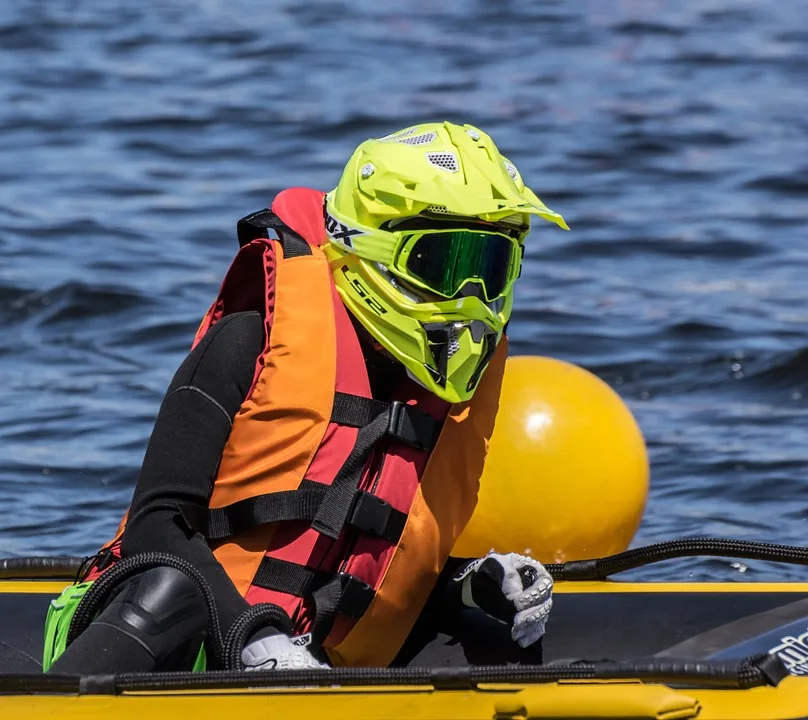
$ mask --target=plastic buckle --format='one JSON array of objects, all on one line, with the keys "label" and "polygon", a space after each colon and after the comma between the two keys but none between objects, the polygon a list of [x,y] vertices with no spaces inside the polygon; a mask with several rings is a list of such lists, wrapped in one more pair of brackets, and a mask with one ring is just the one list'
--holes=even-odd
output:
[{"label": "plastic buckle", "polygon": [[390,518],[392,508],[387,502],[365,491],[357,491],[350,521],[351,526],[364,533],[383,538]]},{"label": "plastic buckle", "polygon": [[387,435],[400,439],[404,441],[408,441],[403,432],[406,429],[404,424],[407,418],[406,404],[398,400],[390,402],[388,426],[386,432]]},{"label": "plastic buckle", "polygon": [[390,405],[390,414],[386,434],[404,443],[421,450],[429,450],[435,444],[433,421],[428,416],[400,401],[392,401]]},{"label": "plastic buckle", "polygon": [[341,591],[337,611],[345,615],[354,620],[358,620],[366,611],[370,605],[375,595],[374,589],[366,583],[346,573],[339,573],[341,587]]},{"label": "plastic buckle", "polygon": [[88,569],[93,569],[99,572],[106,570],[112,563],[114,559],[110,548],[108,547],[99,551]]},{"label": "plastic buckle", "polygon": [[406,515],[397,511],[386,501],[370,493],[363,491],[357,491],[349,522],[354,529],[371,536],[385,539],[389,542],[396,544],[400,538],[406,521]]}]

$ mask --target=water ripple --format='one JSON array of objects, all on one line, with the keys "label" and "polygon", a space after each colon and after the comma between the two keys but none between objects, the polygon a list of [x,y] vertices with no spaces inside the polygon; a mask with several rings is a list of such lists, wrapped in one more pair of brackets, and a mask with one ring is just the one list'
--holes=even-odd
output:
[{"label": "water ripple", "polygon": [[[355,143],[425,118],[475,122],[489,131],[543,199],[563,212],[573,229],[568,235],[543,227],[530,238],[510,331],[515,352],[560,356],[594,370],[627,399],[646,434],[654,467],[651,499],[637,542],[708,533],[803,545],[808,521],[805,487],[808,464],[808,288],[805,283],[808,157],[807,11],[800,3],[700,1],[537,3],[416,0],[403,9],[367,0],[316,3],[207,0],[193,4],[17,0],[0,6],[0,153],[0,402],[5,410],[0,420],[0,554],[89,553],[113,530],[129,496],[161,396],[236,248],[235,222],[288,185],[332,188]],[[797,579],[801,570],[751,562],[743,572],[729,561],[696,558],[637,572],[645,578]]]}]

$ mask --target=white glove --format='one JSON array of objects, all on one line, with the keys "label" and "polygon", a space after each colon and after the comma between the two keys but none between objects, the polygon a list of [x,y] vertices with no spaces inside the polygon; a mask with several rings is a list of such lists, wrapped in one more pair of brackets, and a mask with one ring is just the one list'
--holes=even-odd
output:
[{"label": "white glove", "polygon": [[494,618],[512,625],[511,638],[524,648],[536,642],[544,635],[546,623],[553,603],[552,598],[553,580],[541,563],[531,558],[513,553],[503,554],[492,552],[486,556],[473,562],[455,576],[455,581],[462,582],[462,602],[468,607],[478,607]]},{"label": "white glove", "polygon": [[245,646],[242,652],[241,659],[246,671],[324,669],[329,669],[328,665],[317,660],[311,653],[308,648],[311,642],[311,635],[307,634],[294,637],[290,637],[282,633],[255,640]]}]

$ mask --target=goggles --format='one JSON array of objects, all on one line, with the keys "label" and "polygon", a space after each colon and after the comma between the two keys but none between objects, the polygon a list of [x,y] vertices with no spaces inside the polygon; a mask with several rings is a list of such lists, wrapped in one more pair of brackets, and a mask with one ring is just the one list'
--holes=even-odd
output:
[{"label": "goggles", "polygon": [[415,232],[399,231],[400,239],[393,264],[396,273],[414,285],[447,298],[453,298],[468,281],[476,281],[481,285],[486,302],[491,302],[508,293],[520,273],[523,249],[516,239],[506,234],[484,230],[457,229],[456,228]]}]

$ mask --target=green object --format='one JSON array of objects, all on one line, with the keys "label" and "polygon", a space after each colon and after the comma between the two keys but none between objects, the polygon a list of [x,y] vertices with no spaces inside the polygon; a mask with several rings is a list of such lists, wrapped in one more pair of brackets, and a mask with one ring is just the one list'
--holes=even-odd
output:
[{"label": "green object", "polygon": [[[68,632],[75,612],[80,602],[93,583],[93,581],[67,586],[58,598],[51,601],[45,621],[45,638],[42,667],[43,672],[47,672],[56,660],[65,651]],[[203,672],[206,668],[206,654],[204,644],[200,649],[192,669],[195,672]]]},{"label": "green object", "polygon": [[404,273],[398,268],[403,267],[409,275],[406,279],[412,284],[447,298],[454,297],[470,280],[477,280],[482,287],[485,301],[492,302],[506,293],[518,277],[521,261],[521,247],[515,239],[504,234],[479,230],[450,229],[417,232],[412,234],[404,233],[402,246],[391,269],[395,273]]},{"label": "green object", "polygon": [[86,582],[68,586],[64,589],[59,597],[51,601],[45,621],[45,640],[43,656],[43,671],[47,672],[55,661],[64,652],[71,622],[77,607],[93,582]]},{"label": "green object", "polygon": [[199,648],[200,649],[192,669],[193,672],[204,672],[206,669],[206,654],[204,644]]}]

